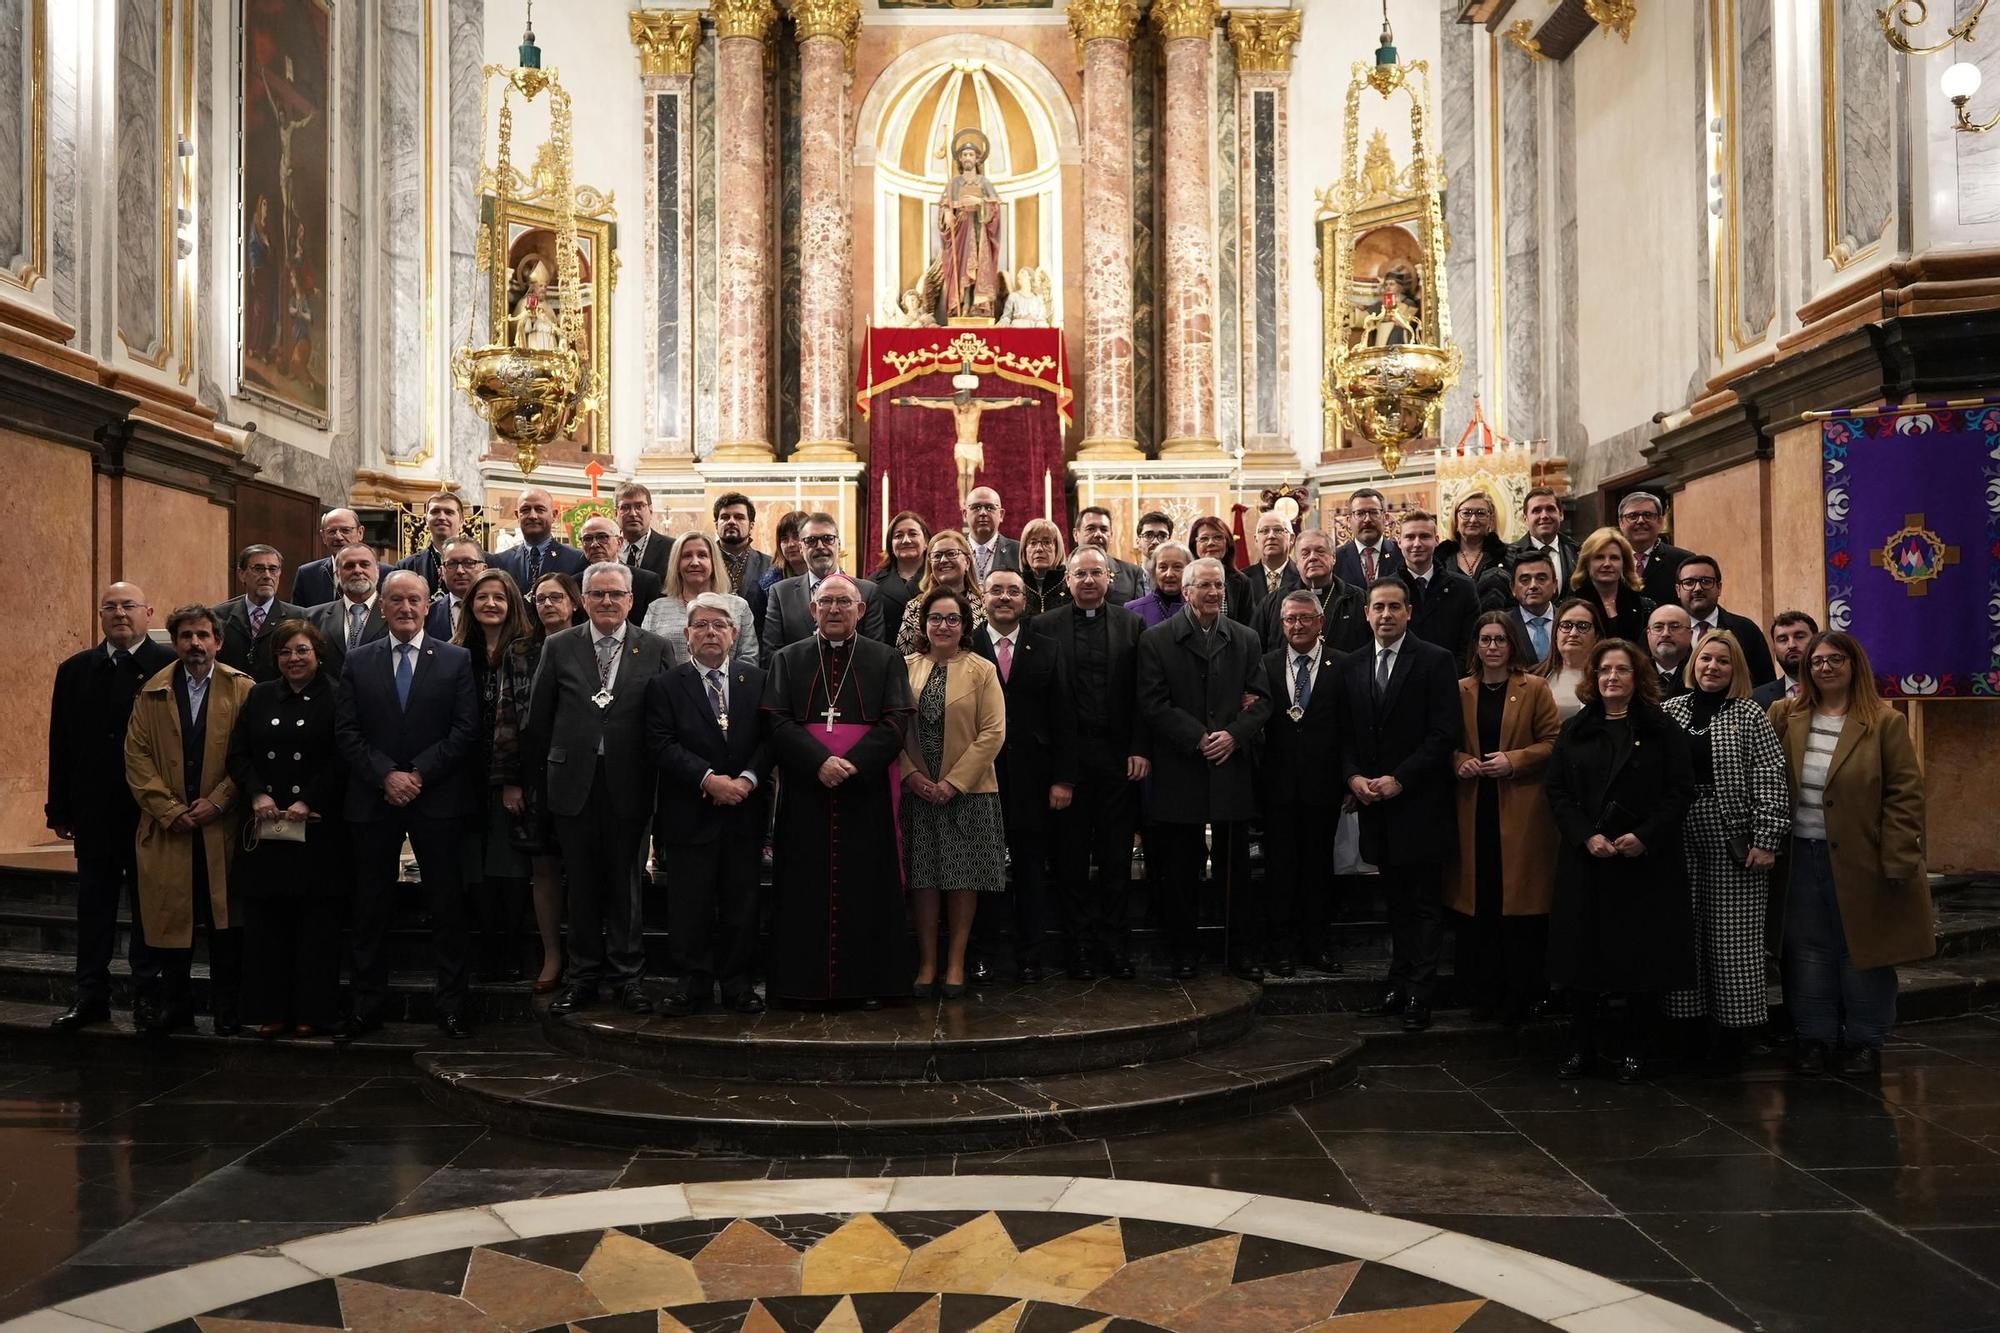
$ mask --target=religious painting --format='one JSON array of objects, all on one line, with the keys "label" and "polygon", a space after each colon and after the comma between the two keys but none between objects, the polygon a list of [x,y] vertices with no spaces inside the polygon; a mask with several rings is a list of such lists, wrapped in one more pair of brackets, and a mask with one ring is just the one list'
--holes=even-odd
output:
[{"label": "religious painting", "polygon": [[[559,219],[554,209],[509,199],[505,221],[506,248],[504,281],[493,283],[492,327],[496,341],[549,351],[560,347],[563,310],[558,261]],[[580,216],[576,218],[577,297],[580,308],[577,354],[594,387],[562,444],[583,452],[609,452],[609,317],[611,289],[615,281],[615,224],[607,219]],[[491,223],[494,197],[484,198],[482,222]]]},{"label": "religious painting", "polygon": [[329,425],[331,253],[330,249],[332,42],[333,0],[241,0],[238,100],[239,144],[239,278],[238,341],[240,391],[317,426]]}]

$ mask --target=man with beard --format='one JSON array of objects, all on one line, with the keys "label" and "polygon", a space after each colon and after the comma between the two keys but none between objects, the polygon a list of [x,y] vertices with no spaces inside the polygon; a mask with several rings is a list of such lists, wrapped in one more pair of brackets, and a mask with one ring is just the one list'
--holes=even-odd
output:
[{"label": "man with beard", "polygon": [[441,566],[443,581],[430,609],[425,627],[425,634],[444,642],[451,642],[469,609],[466,600],[474,583],[487,567],[485,552],[470,537],[456,537],[446,543]]},{"label": "man with beard", "polygon": [[1755,688],[1751,695],[1753,702],[1767,709],[1779,700],[1797,697],[1806,669],[1807,646],[1820,629],[1813,617],[1803,611],[1789,610],[1779,614],[1772,623],[1772,640],[1780,673],[1775,679]]},{"label": "man with beard", "polygon": [[[830,514],[814,513],[800,527],[807,573],[780,581],[771,587],[760,627],[760,662],[772,663],[781,648],[811,637],[815,634],[817,591],[825,580],[839,571],[839,524]],[[857,626],[863,638],[893,641],[895,625],[884,635],[881,604],[873,580],[849,577],[866,603]]]},{"label": "man with beard", "polygon": [[1659,682],[1662,701],[1691,692],[1693,687],[1684,679],[1684,667],[1692,648],[1692,626],[1687,612],[1677,604],[1670,602],[1656,608],[1649,618],[1647,628],[1648,647]]},{"label": "man with beard", "polygon": [[1693,642],[1697,649],[1706,633],[1719,629],[1732,631],[1741,646],[1753,687],[1769,683],[1777,676],[1764,635],[1756,623],[1747,617],[1730,612],[1721,606],[1722,577],[1719,561],[1710,555],[1691,555],[1681,562],[1677,572],[1676,589],[1681,605],[1687,609],[1693,625]]},{"label": "man with beard", "polygon": [[[731,589],[751,603],[753,614],[761,621],[764,608],[759,585],[771,565],[771,556],[750,546],[756,511],[751,500],[743,494],[731,492],[718,497],[711,510],[718,542],[722,552],[722,564],[729,576]],[[666,556],[662,555],[657,571],[665,581]]]},{"label": "man with beard", "polygon": [[1401,572],[1403,560],[1394,543],[1385,539],[1386,501],[1380,491],[1365,487],[1355,490],[1350,497],[1348,514],[1354,536],[1335,551],[1334,572],[1347,585],[1364,590],[1376,579]]},{"label": "man with beard", "polygon": [[376,562],[366,546],[348,547],[335,557],[334,567],[340,593],[336,599],[308,609],[305,617],[319,629],[327,644],[327,659],[322,665],[331,677],[338,677],[347,654],[357,647],[385,636],[387,631],[379,603]]}]

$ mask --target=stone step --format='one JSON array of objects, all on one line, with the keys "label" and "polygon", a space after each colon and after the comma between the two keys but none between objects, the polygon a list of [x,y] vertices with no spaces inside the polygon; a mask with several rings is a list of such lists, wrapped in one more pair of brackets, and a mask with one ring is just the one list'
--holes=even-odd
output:
[{"label": "stone step", "polygon": [[850,1008],[805,1012],[775,1008],[754,1016],[712,1011],[685,1018],[629,1015],[607,1005],[558,1017],[542,1011],[542,1031],[551,1044],[571,1054],[684,1079],[796,1080],[810,1082],[943,1082],[1040,1076],[1162,1061],[1222,1047],[1247,1033],[1255,1020],[1260,988],[1227,974],[1209,973],[1186,983],[1147,973],[1130,982],[1053,980],[1031,985],[1000,981],[976,987],[971,1002],[937,999],[891,1004],[873,1012]]},{"label": "stone step", "polygon": [[917,1083],[728,1080],[673,1077],[567,1054],[427,1050],[415,1057],[426,1095],[440,1107],[510,1131],[573,1141],[777,1154],[835,1155],[1004,1149],[1172,1128],[1245,1117],[1316,1094],[1349,1079],[1362,1042],[1348,1021],[1337,1016],[1262,1019],[1246,1036],[1220,1049],[1143,1065],[1016,1078]]}]

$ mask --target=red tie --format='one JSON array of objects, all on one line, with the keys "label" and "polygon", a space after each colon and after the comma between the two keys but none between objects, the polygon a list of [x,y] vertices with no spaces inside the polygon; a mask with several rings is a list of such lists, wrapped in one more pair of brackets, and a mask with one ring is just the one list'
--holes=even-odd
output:
[{"label": "red tie", "polygon": [[1003,682],[1006,683],[1010,677],[1013,650],[1010,640],[1004,637],[996,640],[995,647],[999,673]]},{"label": "red tie", "polygon": [[1376,577],[1376,550],[1372,547],[1363,547],[1362,552],[1364,575],[1364,582],[1372,583]]}]

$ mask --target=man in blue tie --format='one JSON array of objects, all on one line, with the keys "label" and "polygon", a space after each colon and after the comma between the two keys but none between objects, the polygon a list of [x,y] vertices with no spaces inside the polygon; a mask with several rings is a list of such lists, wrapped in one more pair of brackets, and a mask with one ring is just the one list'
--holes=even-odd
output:
[{"label": "man in blue tie", "polygon": [[[1291,591],[1268,609],[1283,639],[1264,659],[1265,676],[1272,690],[1274,708],[1262,737],[1257,773],[1265,873],[1264,892],[1270,945],[1267,972],[1280,977],[1294,976],[1299,960],[1322,971],[1339,972],[1340,961],[1327,945],[1333,904],[1333,845],[1346,793],[1328,761],[1340,752],[1338,674],[1347,653],[1327,646],[1323,639],[1325,621],[1319,597],[1310,587]],[[1302,535],[1299,549],[1306,550],[1308,538],[1331,556],[1325,535],[1316,531]]]},{"label": "man in blue tie", "polygon": [[516,502],[516,518],[521,541],[517,546],[491,557],[487,566],[507,571],[526,596],[543,574],[559,572],[580,579],[589,562],[583,552],[556,539],[554,532],[556,513],[553,497],[545,490],[532,487],[523,491]]},{"label": "man in blue tie", "polygon": [[416,855],[431,915],[437,977],[436,1011],[440,1029],[452,1038],[471,1035],[462,1013],[467,987],[467,934],[459,860],[461,822],[477,808],[469,761],[477,752],[479,711],[469,652],[425,633],[429,596],[422,574],[400,569],[391,573],[379,594],[388,636],[355,648],[345,659],[335,730],[350,775],[344,813],[353,831],[357,880],[351,920],[353,1013],[335,1035],[347,1041],[381,1026],[386,1008],[388,960],[386,945],[397,887],[400,851],[406,836]]},{"label": "man in blue tie", "polygon": [[1511,591],[1518,615],[1537,662],[1547,659],[1554,634],[1553,604],[1556,592],[1556,576],[1552,559],[1544,553],[1537,552],[1521,556],[1512,572]]}]

